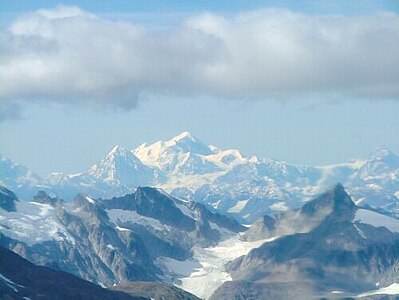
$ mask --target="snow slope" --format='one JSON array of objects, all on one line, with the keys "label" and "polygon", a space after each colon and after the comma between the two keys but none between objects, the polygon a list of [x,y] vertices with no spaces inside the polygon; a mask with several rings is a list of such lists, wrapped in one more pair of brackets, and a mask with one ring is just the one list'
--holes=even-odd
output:
[{"label": "snow slope", "polygon": [[2,234],[9,237],[23,242],[31,246],[35,244],[51,240],[64,241],[74,244],[75,240],[58,220],[56,213],[55,208],[48,204],[44,204],[35,202],[18,201],[16,204],[16,212],[8,212],[0,208],[0,229]]},{"label": "snow slope", "polygon": [[380,227],[382,226],[386,228],[392,232],[398,232],[399,234],[399,220],[374,212],[370,210],[364,209],[358,209],[356,212],[354,219],[354,222],[358,222],[371,225],[375,227]]}]

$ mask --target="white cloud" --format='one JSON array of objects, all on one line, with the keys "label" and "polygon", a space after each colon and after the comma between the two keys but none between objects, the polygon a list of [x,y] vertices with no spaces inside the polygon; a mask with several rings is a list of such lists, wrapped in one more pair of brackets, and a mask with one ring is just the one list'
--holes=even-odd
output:
[{"label": "white cloud", "polygon": [[316,94],[320,95],[335,94],[354,97],[398,98],[399,88],[399,17],[395,14],[379,14],[371,16],[349,16],[307,15],[284,10],[268,9],[249,12],[229,18],[209,13],[192,16],[178,27],[158,30],[127,22],[110,21],[73,7],[60,6],[52,10],[41,10],[20,16],[1,35],[0,81],[4,83],[0,91],[0,97],[8,104],[18,101],[41,101],[82,102],[102,106],[133,108],[142,93],[165,93],[180,96],[206,95],[230,98],[253,98],[266,99],[272,97],[290,98],[299,95]]}]

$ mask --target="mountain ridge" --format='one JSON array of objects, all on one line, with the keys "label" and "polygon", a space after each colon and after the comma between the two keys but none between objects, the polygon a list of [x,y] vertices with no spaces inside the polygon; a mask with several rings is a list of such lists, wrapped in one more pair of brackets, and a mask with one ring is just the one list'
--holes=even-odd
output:
[{"label": "mountain ridge", "polygon": [[[357,203],[383,208],[399,217],[399,157],[385,148],[376,149],[367,160],[324,166],[306,166],[292,165],[277,160],[243,156],[237,149],[221,150],[214,146],[208,146],[187,132],[183,133],[167,141],[160,141],[150,144],[143,144],[132,150],[126,150],[119,146],[115,147],[87,171],[73,175],[53,174],[44,180],[36,179],[21,186],[27,172],[19,176],[10,177],[2,183],[20,195],[32,197],[40,190],[71,200],[77,193],[84,192],[95,197],[110,197],[134,192],[138,185],[160,187],[177,198],[199,202],[211,208],[234,217],[242,223],[252,223],[265,214],[272,214],[284,209],[300,207],[302,203],[308,201],[323,190],[332,186],[338,182],[342,182]],[[0,168],[8,170],[12,164],[0,165]]]}]

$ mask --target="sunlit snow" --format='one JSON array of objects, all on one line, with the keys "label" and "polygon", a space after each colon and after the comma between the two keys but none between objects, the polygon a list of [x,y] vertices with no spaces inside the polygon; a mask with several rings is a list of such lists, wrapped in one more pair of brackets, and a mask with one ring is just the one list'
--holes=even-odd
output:
[{"label": "sunlit snow", "polygon": [[357,298],[365,297],[375,295],[399,295],[399,283],[394,283],[386,287],[378,289],[378,290],[368,292],[358,295]]},{"label": "sunlit snow", "polygon": [[62,241],[66,240],[75,245],[75,241],[65,228],[59,221],[56,215],[55,208],[48,204],[33,202],[17,201],[16,205],[17,212],[10,212],[0,209],[0,230],[7,237],[21,241],[29,245],[33,245],[39,243],[50,240]]}]

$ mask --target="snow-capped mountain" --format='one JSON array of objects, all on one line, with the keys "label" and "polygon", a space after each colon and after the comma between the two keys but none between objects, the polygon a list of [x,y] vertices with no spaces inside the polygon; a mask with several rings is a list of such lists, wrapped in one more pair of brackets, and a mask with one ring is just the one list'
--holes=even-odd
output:
[{"label": "snow-capped mountain", "polygon": [[93,165],[89,170],[87,174],[93,177],[97,180],[114,185],[136,186],[143,185],[153,185],[153,171],[151,168],[147,167],[133,154],[117,144],[98,164]]},{"label": "snow-capped mountain", "polygon": [[17,193],[22,197],[30,197],[36,193],[40,189],[40,185],[43,181],[41,177],[32,171],[25,167],[16,163],[0,154],[0,185],[5,186],[11,189]]},{"label": "snow-capped mountain", "polygon": [[216,165],[205,157],[214,153],[214,150],[204,144],[187,132],[184,132],[179,135],[166,142],[160,141],[150,145],[143,144],[131,151],[145,164],[154,167],[163,172],[170,174],[198,175],[215,172],[221,169]]},{"label": "snow-capped mountain", "polygon": [[339,182],[343,183],[354,200],[361,205],[369,205],[383,208],[399,216],[399,157],[386,149],[377,149],[368,159],[327,166],[305,166],[291,165],[283,161],[245,156],[235,149],[223,150],[211,145],[207,145],[189,133],[183,133],[167,141],[159,141],[152,144],[143,144],[130,151],[126,150],[119,146],[114,147],[104,158],[84,172],[71,175],[53,172],[45,181],[36,176],[34,181],[28,175],[30,171],[14,172],[11,163],[1,165],[2,172],[7,175],[3,181],[4,185],[14,190],[18,196],[31,198],[37,191],[42,189],[70,201],[79,192],[87,193],[95,197],[104,197],[119,196],[135,191],[137,186],[153,186],[161,188],[179,198],[202,203],[211,208],[233,216],[242,222],[249,223],[253,222],[265,214],[273,214],[287,209],[300,207],[302,203],[310,200],[317,194]]},{"label": "snow-capped mountain", "polygon": [[342,186],[338,185],[332,190],[307,203],[300,209],[281,214],[276,218],[266,217],[247,231],[245,237],[255,234],[257,239],[268,237],[268,242],[227,264],[226,270],[230,275],[232,280],[226,282],[213,294],[212,299],[235,299],[241,295],[250,295],[255,299],[293,299],[356,298],[362,295],[387,294],[389,289],[399,287],[399,220],[373,211],[356,206]]},{"label": "snow-capped mountain", "polygon": [[105,200],[97,199],[84,195],[77,195],[72,203],[64,203],[61,199],[53,198],[42,192],[29,201],[18,200],[12,192],[4,188],[1,189],[0,205],[0,246],[10,249],[36,264],[48,266],[68,272],[95,283],[107,286],[134,281],[161,281],[172,282],[173,274],[165,271],[167,262],[174,261],[179,262],[192,258],[192,247],[208,247],[216,244],[222,240],[246,229],[231,218],[208,211],[202,204],[178,200],[157,189],[139,187],[134,193]]},{"label": "snow-capped mountain", "polygon": [[[337,290],[344,297],[375,293],[369,290],[381,288],[380,293],[398,284],[399,240],[399,221],[391,216],[382,214],[375,210],[357,206],[341,185],[308,202],[299,209],[284,211],[273,217],[266,215],[248,229],[230,218],[210,211],[202,204],[179,200],[158,189],[138,187],[135,193],[109,199],[97,199],[84,195],[78,195],[72,203],[64,203],[60,198],[53,198],[41,191],[32,201],[19,201],[11,191],[1,188],[0,207],[0,246],[10,249],[35,263],[68,272],[103,286],[119,285],[121,290],[133,290],[132,281],[154,281],[173,284],[204,299],[231,299],[242,293],[261,300],[264,295],[277,299],[287,299],[331,298]],[[179,291],[184,300],[188,296]]]}]

